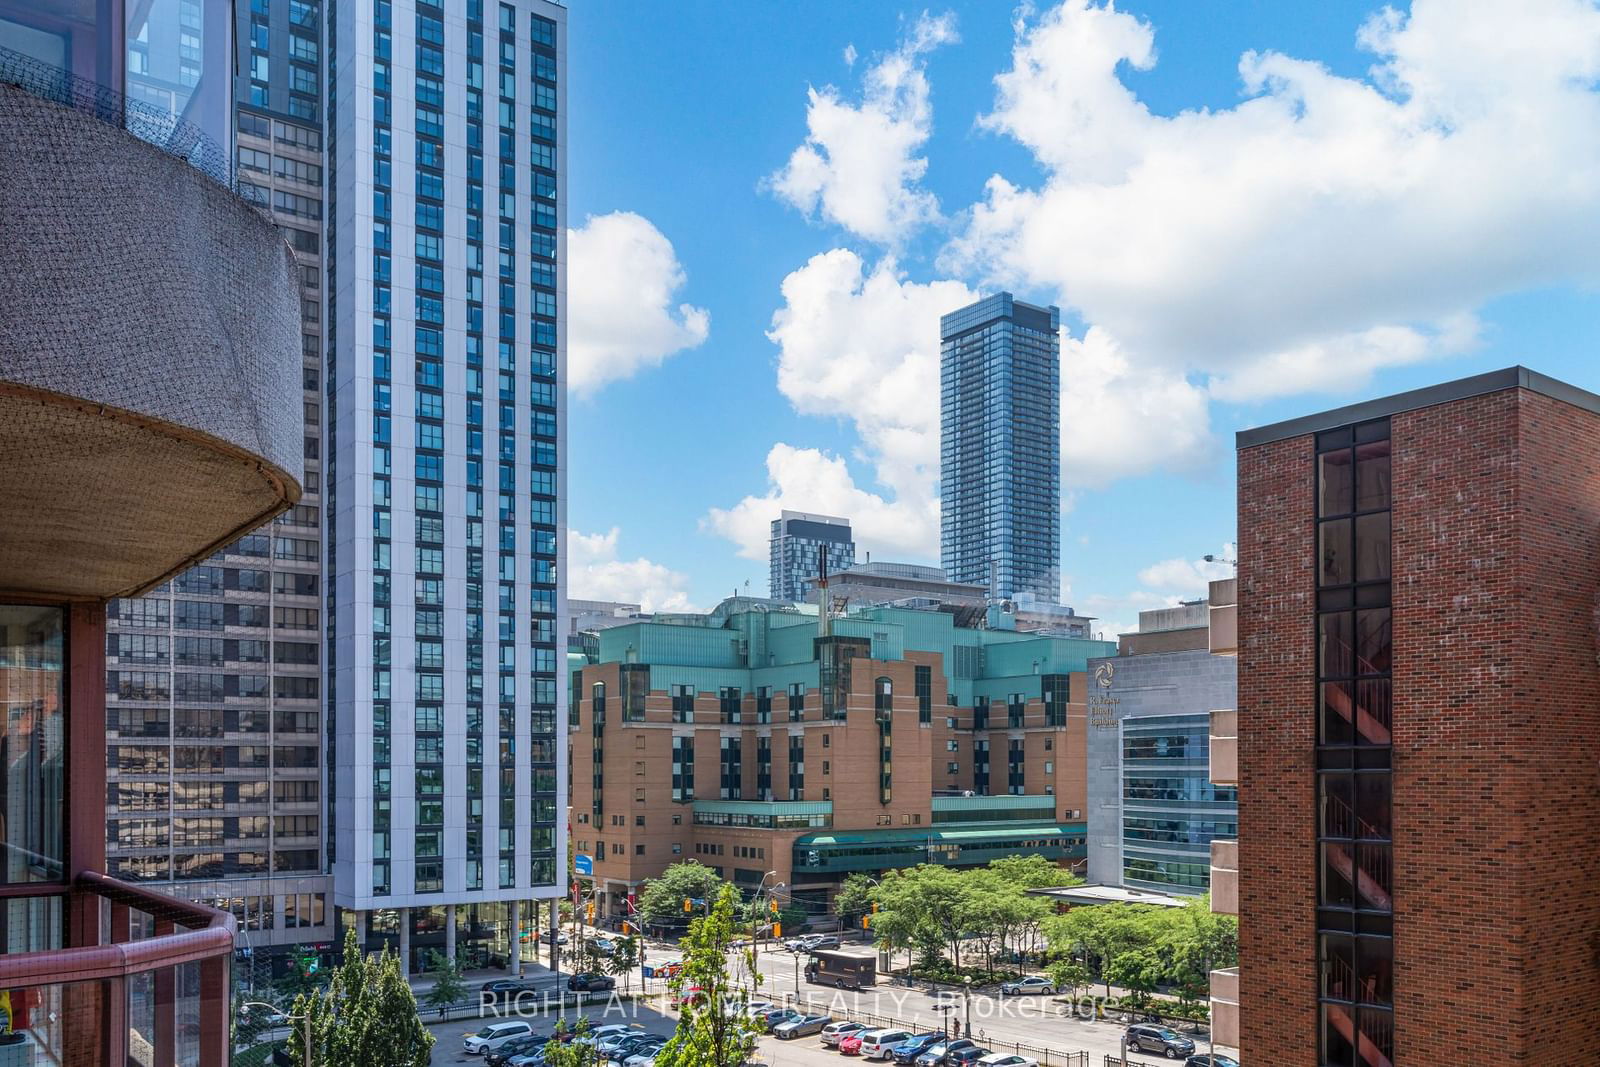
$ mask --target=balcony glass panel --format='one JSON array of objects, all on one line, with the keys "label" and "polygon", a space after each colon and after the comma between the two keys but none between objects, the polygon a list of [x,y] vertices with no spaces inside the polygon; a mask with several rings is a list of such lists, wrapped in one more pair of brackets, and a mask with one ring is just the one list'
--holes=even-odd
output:
[{"label": "balcony glass panel", "polygon": [[0,710],[5,716],[0,738],[0,844],[4,850],[0,867],[0,883],[61,881],[64,876],[64,739],[63,611],[56,607],[0,605]]}]

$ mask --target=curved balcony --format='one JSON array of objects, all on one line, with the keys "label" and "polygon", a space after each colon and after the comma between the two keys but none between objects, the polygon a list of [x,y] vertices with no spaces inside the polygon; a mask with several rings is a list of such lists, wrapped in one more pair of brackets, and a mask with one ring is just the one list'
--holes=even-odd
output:
[{"label": "curved balcony", "polygon": [[[124,883],[95,872],[83,872],[67,892],[36,887],[37,896],[11,891],[0,902],[14,950],[0,956],[0,987],[8,1001],[14,1030],[0,1041],[0,1062],[122,1066],[130,1063],[220,1065],[228,1062],[229,976],[235,924],[232,916]],[[36,951],[15,951],[22,944]]]},{"label": "curved balcony", "polygon": [[0,185],[10,263],[0,276],[0,492],[12,520],[0,527],[0,596],[89,600],[131,595],[152,587],[294,504],[300,497],[303,443],[299,290],[291,252],[273,225],[252,206],[182,157],[147,142],[65,93],[49,99],[0,76],[0,137],[9,149]]}]

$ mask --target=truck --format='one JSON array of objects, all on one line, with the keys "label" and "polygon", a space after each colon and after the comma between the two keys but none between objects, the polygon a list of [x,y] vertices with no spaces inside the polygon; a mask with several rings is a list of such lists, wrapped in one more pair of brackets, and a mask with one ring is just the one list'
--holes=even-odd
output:
[{"label": "truck", "polygon": [[838,948],[834,949],[812,949],[805,970],[806,980],[814,984],[830,985],[843,989],[857,990],[875,985],[877,957],[875,950]]}]

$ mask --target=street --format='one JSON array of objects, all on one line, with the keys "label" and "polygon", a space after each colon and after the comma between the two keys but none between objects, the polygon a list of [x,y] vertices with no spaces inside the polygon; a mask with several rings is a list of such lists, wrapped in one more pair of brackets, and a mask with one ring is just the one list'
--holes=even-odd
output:
[{"label": "street", "polygon": [[[995,1051],[1013,1051],[1055,1064],[1059,1054],[1088,1051],[1092,1067],[1100,1067],[1106,1054],[1118,1054],[1125,1023],[1091,1017],[1093,1001],[1085,998],[1078,1010],[1051,997],[998,998],[974,993],[969,1005],[959,993],[938,999],[917,988],[884,983],[857,993],[808,985],[801,974],[798,991],[799,1004],[837,1019],[854,1019],[871,1023],[889,1019],[922,1030],[936,1030],[959,1023],[964,1034],[970,1025],[979,1043]],[[647,1032],[671,1034],[677,1016],[661,1009],[665,983],[656,979],[648,982],[649,1003],[591,1002],[581,1012],[594,1025],[616,1022],[634,1023]],[[756,967],[763,978],[755,997],[782,1003],[793,1002],[797,992],[795,978],[805,956],[780,950],[760,952]],[[769,1036],[760,1039],[760,1059],[774,1067],[817,1067],[826,1060],[842,1059],[836,1051],[823,1048],[817,1035],[783,1042]],[[461,1039],[483,1023],[471,1018],[429,1025],[439,1039],[432,1063],[442,1065],[482,1062],[462,1052]],[[553,1009],[527,1016],[541,1035],[553,1029],[557,1015]],[[653,960],[667,959],[673,953],[661,948],[650,953]],[[1203,1034],[1195,1034],[1197,1051],[1208,1051]],[[569,1006],[565,1014],[570,1023],[579,1016],[576,1008]]]}]

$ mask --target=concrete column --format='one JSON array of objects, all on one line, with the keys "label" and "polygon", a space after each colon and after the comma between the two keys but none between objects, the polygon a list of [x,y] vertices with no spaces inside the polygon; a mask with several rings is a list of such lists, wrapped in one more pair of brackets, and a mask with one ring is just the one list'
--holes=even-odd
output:
[{"label": "concrete column", "polygon": [[367,950],[367,941],[369,934],[369,912],[364,910],[355,912],[355,930],[359,950],[364,954]]},{"label": "concrete column", "polygon": [[445,955],[449,960],[454,961],[456,957],[456,933],[457,907],[454,903],[446,906],[445,947]]},{"label": "concrete column", "polygon": [[399,908],[398,912],[399,916],[399,952],[403,973],[408,976],[411,974],[410,957],[411,925],[411,908]]},{"label": "concrete column", "polygon": [[520,925],[521,911],[519,901],[510,901],[509,906],[509,923],[510,927],[508,953],[510,969],[512,977],[520,977],[521,971]]},{"label": "concrete column", "polygon": [[550,969],[554,972],[559,971],[560,951],[558,941],[558,937],[560,929],[560,898],[551,898],[549,905],[549,929],[557,933],[552,936],[550,947]]}]

